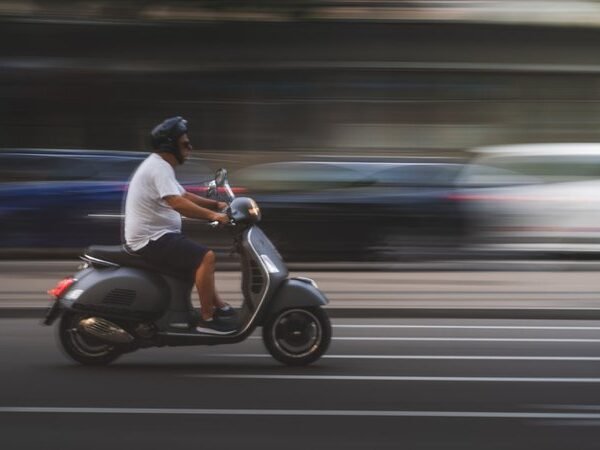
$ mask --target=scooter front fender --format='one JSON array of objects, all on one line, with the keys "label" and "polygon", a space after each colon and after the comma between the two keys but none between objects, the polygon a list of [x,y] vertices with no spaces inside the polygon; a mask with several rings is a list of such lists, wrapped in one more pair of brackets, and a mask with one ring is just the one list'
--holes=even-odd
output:
[{"label": "scooter front fender", "polygon": [[329,301],[322,291],[319,290],[314,281],[306,278],[291,278],[283,281],[281,285],[276,292],[270,304],[265,318],[278,313],[286,309],[294,308],[321,307],[327,305]]}]

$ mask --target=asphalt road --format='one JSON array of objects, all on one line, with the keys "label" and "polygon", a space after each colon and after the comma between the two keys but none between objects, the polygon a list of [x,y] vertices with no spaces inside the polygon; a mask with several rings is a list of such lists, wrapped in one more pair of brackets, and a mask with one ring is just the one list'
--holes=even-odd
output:
[{"label": "asphalt road", "polygon": [[31,319],[3,319],[0,328],[0,448],[21,449],[141,448],[146,449],[212,448],[359,449],[405,448],[410,449],[596,449],[600,447],[600,322],[466,320],[334,319],[334,339],[327,356],[306,368],[290,368],[277,363],[266,352],[258,335],[236,346],[150,349],[125,356],[107,368],[87,368],[70,363],[58,350],[52,330]]}]

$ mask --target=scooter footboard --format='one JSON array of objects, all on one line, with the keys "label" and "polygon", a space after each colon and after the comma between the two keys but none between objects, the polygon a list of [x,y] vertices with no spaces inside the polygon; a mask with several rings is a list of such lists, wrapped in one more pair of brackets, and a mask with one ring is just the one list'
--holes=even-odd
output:
[{"label": "scooter footboard", "polygon": [[314,281],[307,278],[291,278],[283,281],[281,285],[276,292],[273,299],[270,303],[270,306],[265,317],[275,314],[286,309],[292,308],[321,307],[328,304],[329,301],[322,291],[320,291]]}]

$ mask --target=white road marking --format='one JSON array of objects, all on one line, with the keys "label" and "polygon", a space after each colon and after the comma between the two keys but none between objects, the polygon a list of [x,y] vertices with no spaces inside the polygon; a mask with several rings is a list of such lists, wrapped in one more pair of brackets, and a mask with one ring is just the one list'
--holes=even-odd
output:
[{"label": "white road marking", "polygon": [[395,410],[321,410],[299,409],[207,409],[185,408],[127,408],[107,407],[103,408],[89,407],[0,407],[0,414],[117,414],[140,415],[232,415],[255,416],[319,416],[348,417],[431,417],[435,418],[514,419],[600,419],[600,413],[537,412],[487,411],[427,411]]},{"label": "white road marking", "polygon": [[[458,338],[449,336],[447,337],[340,337],[334,336],[331,340],[344,341],[445,341],[449,342],[460,341],[491,342],[538,342],[561,343],[600,343],[600,339],[570,339],[548,338],[482,338],[472,337],[466,338],[462,337]],[[255,340],[262,339],[260,336],[251,336],[247,339]]]},{"label": "white road marking", "polygon": [[182,377],[217,379],[253,379],[276,380],[299,380],[322,381],[393,381],[416,382],[498,382],[521,383],[578,383],[593,384],[600,383],[600,378],[573,378],[551,377],[445,377],[423,376],[370,376],[350,375],[346,376],[330,375],[287,375],[281,374],[277,375],[269,374],[189,374]]},{"label": "white road marking", "polygon": [[471,337],[467,338],[463,337],[458,338],[454,337],[333,337],[332,340],[349,341],[470,341],[493,342],[541,342],[564,343],[600,343],[600,339],[570,339],[548,338],[483,338]]},{"label": "white road marking", "polygon": [[410,325],[362,324],[341,324],[339,325],[333,325],[333,328],[368,329],[473,329],[484,330],[488,329],[493,330],[557,330],[580,331],[600,331],[600,327],[578,326],[485,326],[453,325]]},{"label": "white road marking", "polygon": [[[402,360],[491,360],[514,361],[600,361],[600,357],[590,356],[518,356],[466,355],[324,355],[321,359],[347,359]],[[239,353],[235,354],[206,354],[202,356],[222,358],[241,358],[245,357],[250,358],[271,358],[270,354],[248,354]]]}]

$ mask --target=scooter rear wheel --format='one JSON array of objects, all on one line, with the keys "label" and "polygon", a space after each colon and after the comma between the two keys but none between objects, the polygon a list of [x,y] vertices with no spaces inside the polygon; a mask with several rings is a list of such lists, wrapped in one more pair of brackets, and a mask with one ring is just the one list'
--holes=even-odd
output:
[{"label": "scooter rear wheel", "polygon": [[108,365],[119,357],[122,353],[116,347],[80,333],[77,328],[80,321],[88,316],[83,315],[71,312],[66,312],[62,315],[58,330],[58,335],[61,346],[67,356],[79,363],[86,365]]},{"label": "scooter rear wheel", "polygon": [[285,310],[270,318],[263,327],[263,339],[266,347],[271,355],[277,360],[288,365],[298,366],[307,365],[319,359],[325,352],[330,344],[331,336],[331,325],[327,314],[320,308],[293,308]]}]

